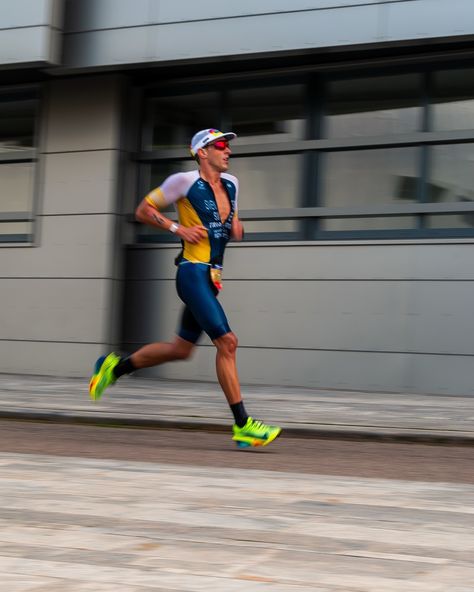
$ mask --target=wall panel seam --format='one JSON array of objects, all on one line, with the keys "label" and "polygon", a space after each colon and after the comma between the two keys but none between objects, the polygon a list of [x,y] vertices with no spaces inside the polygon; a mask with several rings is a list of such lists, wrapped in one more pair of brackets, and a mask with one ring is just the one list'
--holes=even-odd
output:
[{"label": "wall panel seam", "polygon": [[83,345],[101,345],[105,342],[101,341],[80,341],[74,340],[76,341],[62,340],[50,340],[28,339],[16,339],[0,338],[0,343],[55,343],[60,344]]},{"label": "wall panel seam", "polygon": [[5,31],[15,30],[34,29],[43,28],[43,27],[62,32],[62,30],[58,28],[51,25],[52,24],[38,23],[40,24],[28,25],[23,25],[8,27],[0,27],[0,32]]},{"label": "wall panel seam", "polygon": [[123,215],[113,211],[108,212],[87,212],[57,213],[46,213],[38,214],[37,218],[38,217],[45,218],[64,217],[95,216],[112,216],[119,217]]},{"label": "wall panel seam", "polygon": [[96,276],[1,276],[0,281],[11,280],[17,281],[22,280],[41,280],[68,281],[72,280],[77,281],[111,281],[122,282],[122,280],[118,280],[112,277]]},{"label": "wall panel seam", "polygon": [[51,155],[72,154],[88,153],[99,152],[120,152],[120,149],[116,148],[91,148],[89,149],[68,150],[56,151],[43,151],[39,153],[42,155]]},{"label": "wall panel seam", "polygon": [[[359,353],[393,355],[405,355],[428,356],[459,357],[473,357],[474,353],[439,352],[404,350],[375,350],[355,349],[333,348],[315,348],[293,347],[258,346],[239,344],[239,349],[274,351],[297,351],[318,352],[341,353]],[[211,344],[200,344],[196,347],[211,348],[216,347]],[[134,341],[125,341],[124,343],[132,345],[142,343]]]},{"label": "wall panel seam", "polygon": [[[260,278],[229,278],[225,277],[225,284],[229,283],[250,282],[254,284],[264,282],[273,282],[292,283],[296,282],[307,283],[313,282],[322,283],[349,282],[353,283],[357,282],[374,283],[378,282],[385,283],[470,283],[474,282],[474,278],[386,278],[382,277],[378,278]],[[139,278],[129,277],[124,280],[130,283],[163,282],[174,282],[176,277],[158,278]]]},{"label": "wall panel seam", "polygon": [[371,7],[376,9],[384,5],[404,3],[418,1],[416,0],[385,0],[387,1],[375,3],[371,2],[366,2],[359,4],[340,4],[331,6],[292,10],[244,14],[196,19],[173,21],[164,21],[125,26],[109,27],[104,27],[92,29],[74,30],[67,31],[66,35],[79,35],[98,32],[124,30],[153,27],[157,26],[180,25],[184,24],[223,21],[228,21],[240,19],[256,18],[274,16],[300,14],[333,10],[341,10],[351,8]]}]

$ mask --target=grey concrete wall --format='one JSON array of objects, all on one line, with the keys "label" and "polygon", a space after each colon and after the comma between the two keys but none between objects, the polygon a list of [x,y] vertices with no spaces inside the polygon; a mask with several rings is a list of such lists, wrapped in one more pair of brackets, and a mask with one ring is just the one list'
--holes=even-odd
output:
[{"label": "grey concrete wall", "polygon": [[122,88],[120,76],[66,79],[49,83],[44,112],[39,168],[40,182],[36,229],[37,246],[1,247],[0,252],[0,291],[2,295],[2,313],[0,327],[0,372],[12,372],[87,376],[95,358],[113,343],[117,301],[120,291],[120,249],[117,235],[118,187],[120,144],[119,130]]},{"label": "grey concrete wall", "polygon": [[[474,318],[471,311],[474,294],[474,245],[468,241],[438,243],[432,241],[370,244],[322,244],[230,247],[226,259],[224,289],[221,297],[231,325],[240,340],[239,361],[240,377],[243,382],[258,384],[284,384],[323,388],[464,394],[473,392],[472,381]],[[174,249],[167,247],[129,249],[126,294],[125,347],[133,351],[140,343],[171,338],[175,330],[181,306],[174,289]],[[170,364],[149,372],[153,375],[169,378],[214,380],[214,348],[206,337],[192,362]]]},{"label": "grey concrete wall", "polygon": [[64,41],[64,67],[89,68],[148,62],[160,62],[241,55],[365,44],[387,43],[436,38],[456,38],[474,35],[474,3],[470,0],[336,0],[295,0],[290,3],[285,0],[246,0],[236,3],[207,0],[197,3],[179,0],[66,0],[66,33]]},{"label": "grey concrete wall", "polygon": [[61,45],[62,35],[64,0],[3,0],[0,4],[0,67],[19,67],[24,66],[56,64],[60,61],[62,49]]}]

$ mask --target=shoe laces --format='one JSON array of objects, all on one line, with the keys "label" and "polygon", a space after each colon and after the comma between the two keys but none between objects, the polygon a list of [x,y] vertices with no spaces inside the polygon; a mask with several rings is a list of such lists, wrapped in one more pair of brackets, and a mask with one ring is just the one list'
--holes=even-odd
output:
[{"label": "shoe laces", "polygon": [[252,419],[252,423],[251,426],[253,429],[260,430],[266,430],[268,427],[263,421],[255,419]]}]

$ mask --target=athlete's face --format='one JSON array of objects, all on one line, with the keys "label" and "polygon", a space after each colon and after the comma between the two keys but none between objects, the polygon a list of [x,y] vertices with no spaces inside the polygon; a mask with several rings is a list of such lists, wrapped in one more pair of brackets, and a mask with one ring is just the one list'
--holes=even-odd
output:
[{"label": "athlete's face", "polygon": [[223,172],[227,171],[229,164],[229,159],[231,152],[229,144],[226,140],[218,140],[205,147],[207,155],[208,162],[210,166],[219,172]]}]

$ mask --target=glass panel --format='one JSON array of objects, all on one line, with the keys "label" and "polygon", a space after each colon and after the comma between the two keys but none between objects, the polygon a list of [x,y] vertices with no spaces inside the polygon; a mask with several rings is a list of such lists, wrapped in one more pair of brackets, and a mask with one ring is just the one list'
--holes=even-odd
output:
[{"label": "glass panel", "polygon": [[330,207],[344,207],[358,205],[375,205],[397,203],[413,202],[417,200],[419,148],[395,148],[391,149],[363,150],[336,152],[322,154],[322,205]]},{"label": "glass panel", "polygon": [[26,95],[24,93],[16,95],[4,95],[0,94],[0,157],[2,152],[6,152],[30,150],[35,146],[34,137],[35,121],[37,105],[37,100],[30,94]]},{"label": "glass panel", "polygon": [[438,131],[447,130],[474,129],[474,69],[460,70],[442,71],[435,74],[434,79],[434,84],[432,116],[433,121],[432,125],[432,129]]},{"label": "glass panel", "polygon": [[301,174],[302,157],[298,155],[271,156],[245,157],[232,159],[229,172],[239,178],[239,209],[270,209],[299,207],[299,186]]},{"label": "glass panel", "polygon": [[274,143],[304,139],[305,131],[304,94],[306,89],[301,85],[280,86],[246,89],[231,91],[229,95],[229,113],[232,130],[239,135],[232,145],[247,144]]},{"label": "glass panel", "polygon": [[469,212],[462,214],[434,215],[426,216],[426,226],[429,228],[461,228],[470,229],[474,228],[474,213]]},{"label": "glass panel", "polygon": [[0,212],[30,212],[32,208],[34,167],[34,163],[2,163],[0,160]]},{"label": "glass panel", "polygon": [[146,129],[144,135],[143,150],[154,150],[172,148],[188,148],[192,137],[197,131],[207,128],[220,128],[220,119],[218,105],[218,93],[200,93],[196,94],[153,98],[149,103],[151,129]]},{"label": "glass panel", "polygon": [[332,231],[357,230],[374,230],[397,229],[413,229],[417,227],[417,221],[416,217],[410,216],[404,217],[385,217],[363,218],[339,219],[327,219],[321,220],[320,226],[321,230]]},{"label": "glass panel", "polygon": [[[474,144],[444,145],[430,147],[430,176],[427,191],[429,201],[438,203],[455,202],[474,202]],[[439,216],[426,216],[428,227],[472,227],[473,214],[467,213],[466,214]]]},{"label": "glass panel", "polygon": [[330,138],[344,138],[365,136],[390,135],[418,131],[421,127],[422,110],[421,105],[421,77],[417,74],[392,76],[350,79],[333,81],[328,84],[327,107],[323,130],[323,137]]},{"label": "glass panel", "polygon": [[458,144],[434,146],[430,147],[430,169],[428,189],[428,197],[431,202],[457,202],[474,201],[474,144]]}]

